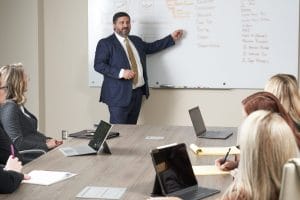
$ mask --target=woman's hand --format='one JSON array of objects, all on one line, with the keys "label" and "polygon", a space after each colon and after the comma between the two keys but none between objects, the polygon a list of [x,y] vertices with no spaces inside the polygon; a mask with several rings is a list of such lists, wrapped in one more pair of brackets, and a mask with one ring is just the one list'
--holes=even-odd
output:
[{"label": "woman's hand", "polygon": [[51,139],[47,139],[46,142],[46,146],[47,144],[48,149],[52,149],[62,144],[63,142],[52,138]]},{"label": "woman's hand", "polygon": [[[4,170],[8,170],[13,171],[20,173],[22,173],[21,170],[22,172],[22,167],[23,167],[21,163],[18,159],[17,157],[13,157],[11,154],[8,159],[5,167]],[[26,180],[29,180],[31,178],[28,174],[24,174],[24,178],[22,179]]]},{"label": "woman's hand", "polygon": [[220,169],[224,171],[229,171],[234,169],[238,167],[238,161],[226,160],[225,164],[224,162],[223,164],[224,158],[224,157],[220,158],[219,158],[215,160],[215,165]]},{"label": "woman's hand", "polygon": [[49,150],[55,148],[56,146],[56,140],[54,139],[47,139],[46,142],[46,144]]},{"label": "woman's hand", "polygon": [[21,163],[17,157],[12,157],[14,156],[10,155],[7,161],[6,165],[4,169],[7,170],[15,171],[21,173],[22,168],[22,164]]}]

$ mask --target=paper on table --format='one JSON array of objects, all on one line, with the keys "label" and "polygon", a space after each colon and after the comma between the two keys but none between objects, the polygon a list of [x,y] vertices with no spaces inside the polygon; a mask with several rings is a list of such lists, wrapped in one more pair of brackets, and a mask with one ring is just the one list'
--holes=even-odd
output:
[{"label": "paper on table", "polygon": [[146,136],[145,139],[148,140],[163,140],[164,138],[164,136]]},{"label": "paper on table", "polygon": [[197,175],[221,175],[230,174],[230,172],[228,171],[224,171],[220,170],[217,166],[213,165],[201,165],[199,166],[192,166],[193,168],[194,174]]},{"label": "paper on table", "polygon": [[31,178],[28,180],[24,180],[21,182],[26,183],[44,185],[50,185],[57,182],[70,178],[76,175],[78,174],[76,174],[67,172],[53,171],[36,170],[33,170],[28,174]]},{"label": "paper on table", "polygon": [[98,198],[109,199],[120,199],[125,192],[126,190],[126,188],[110,187],[102,187],[88,186],[78,193],[76,197],[81,198],[95,198],[100,199]]},{"label": "paper on table", "polygon": [[240,150],[235,146],[225,147],[198,147],[198,146],[194,144],[190,144],[190,149],[196,154],[200,156],[205,155],[225,155],[228,151],[229,148],[231,148],[231,150],[229,154],[232,155],[240,154]]}]

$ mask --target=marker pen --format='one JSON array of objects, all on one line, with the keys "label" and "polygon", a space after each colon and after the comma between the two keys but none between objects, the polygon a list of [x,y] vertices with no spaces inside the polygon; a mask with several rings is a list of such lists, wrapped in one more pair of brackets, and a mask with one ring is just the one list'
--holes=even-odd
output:
[{"label": "marker pen", "polygon": [[15,153],[13,144],[10,145],[12,158],[16,157],[15,156]]}]

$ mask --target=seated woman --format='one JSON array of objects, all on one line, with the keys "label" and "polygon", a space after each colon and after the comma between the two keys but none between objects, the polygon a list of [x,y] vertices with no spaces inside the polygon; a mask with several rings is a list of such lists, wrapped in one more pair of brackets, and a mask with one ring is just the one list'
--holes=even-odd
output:
[{"label": "seated woman", "polygon": [[297,129],[293,120],[289,114],[288,114],[279,100],[275,95],[269,92],[258,92],[251,95],[249,96],[242,101],[242,104],[244,108],[245,114],[248,115],[255,111],[260,110],[267,110],[272,112],[279,113],[285,120],[291,128],[293,131],[295,138],[297,144],[300,150],[300,134]]},{"label": "seated woman", "polygon": [[0,165],[5,165],[8,159],[11,154],[11,148],[15,148],[13,150],[15,154],[16,157],[21,161],[23,161],[23,157],[20,155],[18,151],[13,144],[11,140],[3,129],[0,126]]},{"label": "seated woman", "polygon": [[222,197],[223,200],[248,199],[259,200],[257,199],[271,200],[279,198],[281,180],[282,176],[282,170],[285,163],[290,159],[298,156],[298,149],[294,137],[293,132],[287,123],[278,113],[274,113],[267,111],[260,110],[252,113],[246,118],[240,128],[240,136],[238,139],[241,149],[240,160],[237,173],[234,180]]},{"label": "seated woman", "polygon": [[281,103],[288,114],[290,115],[294,122],[299,132],[300,130],[300,97],[298,83],[296,79],[293,75],[287,74],[278,74],[271,77],[266,84],[264,90],[273,94],[278,98]]},{"label": "seated woman", "polygon": [[14,158],[11,156],[10,156],[7,161],[6,165],[4,168],[0,167],[0,183],[1,181],[0,188],[0,193],[2,194],[11,193],[15,191],[19,186],[22,180],[27,180],[31,178],[29,176],[25,174],[25,175],[21,173],[22,166],[20,161],[16,157]]},{"label": "seated woman", "polygon": [[[19,158],[19,160],[23,160],[21,156],[14,146],[11,140],[7,134],[0,125],[0,165],[5,165],[8,159],[11,154],[11,148],[14,148],[15,156]],[[4,87],[0,80],[0,104],[2,104],[5,102],[6,98],[6,92],[5,90],[7,89],[5,85]]]},{"label": "seated woman", "polygon": [[0,72],[1,82],[5,85],[6,89],[6,99],[5,103],[1,105],[0,110],[0,121],[2,126],[13,142],[18,150],[41,149],[47,151],[61,144],[63,142],[47,137],[41,133],[37,129],[37,120],[35,116],[27,110],[24,106],[26,100],[25,93],[27,90],[27,77],[24,71],[22,64],[14,64],[0,67]]},{"label": "seated woman", "polygon": [[[253,112],[259,110],[265,110],[280,114],[292,129],[295,137],[296,142],[299,148],[300,146],[300,135],[295,126],[292,119],[291,118],[286,112],[282,105],[280,103],[278,99],[272,94],[268,92],[258,92],[249,96],[242,101],[242,103],[246,116],[251,114]],[[225,163],[221,164],[224,158],[220,158],[215,161],[215,163],[221,170],[225,170],[225,171],[234,169],[238,166],[239,160],[237,156],[235,161],[231,160],[227,160]]]}]

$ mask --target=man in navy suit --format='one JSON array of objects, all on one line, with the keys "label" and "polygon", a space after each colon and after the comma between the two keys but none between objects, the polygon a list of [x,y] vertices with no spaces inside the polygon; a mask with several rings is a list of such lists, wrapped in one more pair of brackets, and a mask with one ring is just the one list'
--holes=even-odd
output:
[{"label": "man in navy suit", "polygon": [[181,30],[177,30],[164,38],[150,43],[145,42],[138,36],[129,35],[131,28],[130,16],[124,12],[118,12],[113,17],[113,23],[114,33],[106,38],[100,40],[97,46],[95,55],[94,68],[97,72],[101,73],[104,77],[101,90],[100,101],[108,105],[110,116],[110,123],[115,124],[136,124],[141,107],[142,97],[144,94],[147,99],[149,95],[148,80],[146,66],[146,55],[149,54],[155,53],[174,45],[176,41],[182,37],[183,31]]}]

